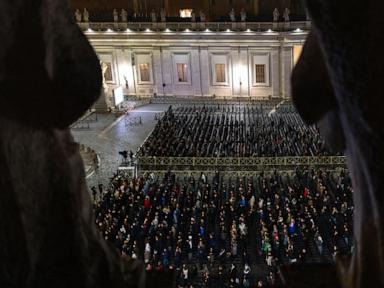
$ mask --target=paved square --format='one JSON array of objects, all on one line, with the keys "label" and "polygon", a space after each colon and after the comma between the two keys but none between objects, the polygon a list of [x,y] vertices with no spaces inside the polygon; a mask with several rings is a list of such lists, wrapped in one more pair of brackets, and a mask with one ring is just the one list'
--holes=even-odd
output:
[{"label": "paved square", "polygon": [[[85,145],[93,149],[97,153],[100,158],[100,167],[91,175],[87,178],[88,186],[91,187],[100,183],[107,185],[111,176],[118,168],[122,160],[121,155],[117,152],[125,150],[135,152],[142,144],[156,125],[155,114],[165,111],[170,106],[167,104],[150,104],[137,108],[130,112],[128,116],[117,117],[113,114],[97,114],[97,121],[90,122],[89,129],[72,129],[75,141]],[[143,124],[129,125],[128,118],[133,119],[140,116]]]}]

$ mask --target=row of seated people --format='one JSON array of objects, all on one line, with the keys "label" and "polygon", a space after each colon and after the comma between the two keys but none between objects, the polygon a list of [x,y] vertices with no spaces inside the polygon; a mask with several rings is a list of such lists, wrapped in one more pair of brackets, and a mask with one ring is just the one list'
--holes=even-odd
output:
[{"label": "row of seated people", "polygon": [[160,121],[159,120],[154,130],[138,152],[138,156],[181,157],[271,157],[294,156],[329,156],[330,152],[326,149],[325,144],[315,127],[306,126],[296,113],[275,113],[271,115],[264,113],[259,113],[252,108],[244,107],[240,113],[234,112],[216,112],[202,108],[195,108],[193,113],[174,113],[171,106]]},{"label": "row of seated people", "polygon": [[349,255],[353,247],[352,238],[352,224],[353,208],[351,183],[349,177],[342,172],[336,174],[319,171],[297,171],[292,175],[284,175],[277,172],[267,175],[261,174],[257,177],[225,179],[218,174],[209,179],[202,173],[198,180],[192,177],[180,179],[169,171],[159,180],[154,173],[135,179],[130,179],[120,174],[115,177],[107,190],[103,191],[100,200],[94,203],[96,222],[103,236],[125,255],[142,260],[148,270],[162,271],[171,269],[176,273],[178,287],[279,287],[279,280],[276,276],[276,270],[279,264],[298,262],[316,262],[333,261],[338,254]]}]

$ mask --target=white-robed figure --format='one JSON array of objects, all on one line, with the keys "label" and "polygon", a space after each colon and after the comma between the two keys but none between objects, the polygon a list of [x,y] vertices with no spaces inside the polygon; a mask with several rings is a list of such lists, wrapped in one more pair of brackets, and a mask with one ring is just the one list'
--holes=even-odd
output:
[{"label": "white-robed figure", "polygon": [[193,256],[193,245],[192,236],[190,235],[189,234],[187,242],[188,248],[188,257],[189,261],[191,261]]},{"label": "white-robed figure", "polygon": [[201,180],[205,185],[207,180],[205,175],[202,171],[201,176]]},{"label": "white-robed figure", "polygon": [[248,263],[245,263],[243,272],[245,277],[246,277],[250,274],[251,270],[251,269]]},{"label": "white-robed figure", "polygon": [[239,225],[240,235],[242,236],[246,236],[247,234],[247,228],[246,224],[242,221]]},{"label": "white-robed figure", "polygon": [[145,264],[149,263],[151,254],[151,246],[148,240],[145,245],[144,256],[144,262]]},{"label": "white-robed figure", "polygon": [[188,283],[189,277],[189,273],[188,268],[186,264],[183,264],[182,273],[182,278],[185,285]]}]

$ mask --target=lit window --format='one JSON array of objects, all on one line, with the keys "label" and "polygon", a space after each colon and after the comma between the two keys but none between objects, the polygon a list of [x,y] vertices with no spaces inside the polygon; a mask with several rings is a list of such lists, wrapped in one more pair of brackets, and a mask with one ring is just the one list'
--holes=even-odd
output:
[{"label": "lit window", "polygon": [[302,52],[303,46],[304,45],[294,45],[293,48],[293,60],[295,66],[300,58]]},{"label": "lit window", "polygon": [[178,81],[181,82],[188,82],[187,79],[187,64],[183,63],[176,63],[177,67]]},{"label": "lit window", "polygon": [[181,18],[191,18],[192,16],[192,11],[194,10],[190,9],[181,9],[180,11],[179,9],[179,14]]},{"label": "lit window", "polygon": [[216,77],[216,82],[218,83],[222,83],[226,82],[226,81],[225,64],[217,64],[215,65]]},{"label": "lit window", "polygon": [[140,74],[140,78],[141,82],[150,82],[150,78],[149,65],[148,63],[143,63],[139,65]]},{"label": "lit window", "polygon": [[256,76],[256,83],[266,83],[265,74],[265,65],[263,64],[256,64],[255,66]]}]

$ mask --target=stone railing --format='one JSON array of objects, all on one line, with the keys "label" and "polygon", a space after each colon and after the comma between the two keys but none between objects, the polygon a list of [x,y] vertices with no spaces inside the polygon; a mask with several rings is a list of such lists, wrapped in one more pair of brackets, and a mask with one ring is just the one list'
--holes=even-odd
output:
[{"label": "stone railing", "polygon": [[262,105],[266,108],[272,108],[283,100],[287,102],[291,101],[289,99],[285,100],[284,98],[270,97],[265,98],[241,97],[200,97],[189,95],[191,96],[157,96],[150,95],[146,96],[142,96],[138,97],[132,96],[126,96],[126,102],[140,102],[144,105],[152,103],[157,104],[185,105],[246,105],[258,105],[256,104]]},{"label": "stone railing", "polygon": [[290,31],[294,33],[299,33],[303,31],[307,31],[311,29],[311,21],[294,21],[292,22],[79,22],[78,24],[83,31],[110,32],[114,31],[133,32],[163,32],[167,33],[176,32],[194,32],[198,31],[209,32],[222,32],[229,33],[233,31],[256,32],[279,32]]},{"label": "stone railing", "polygon": [[137,157],[137,166],[139,171],[163,171],[169,169],[173,171],[181,171],[185,170],[192,171],[213,171],[217,170],[224,171],[260,171],[277,169],[278,170],[289,170],[294,169],[297,167],[323,167],[327,168],[338,167],[346,167],[346,157],[342,156],[320,156],[318,157],[303,156],[299,157]]}]

